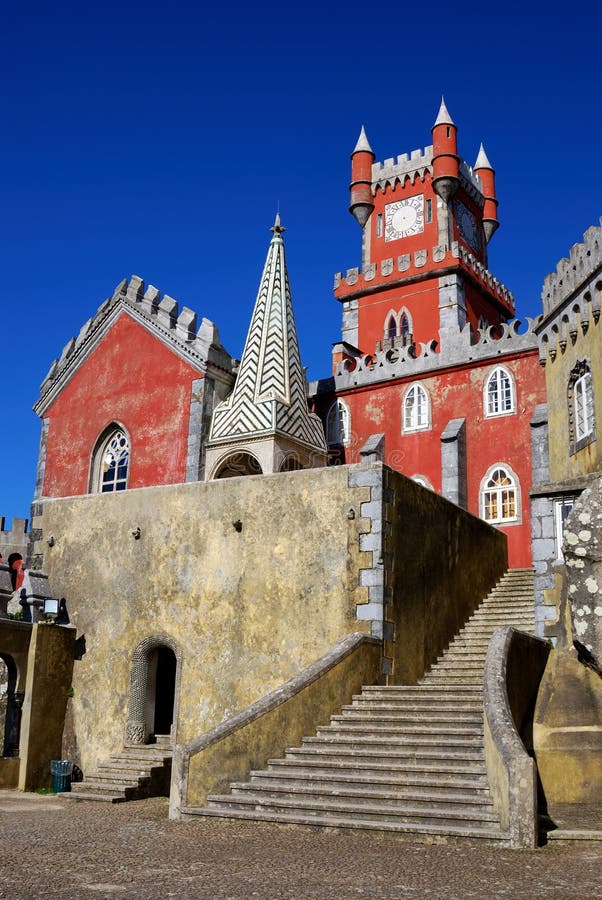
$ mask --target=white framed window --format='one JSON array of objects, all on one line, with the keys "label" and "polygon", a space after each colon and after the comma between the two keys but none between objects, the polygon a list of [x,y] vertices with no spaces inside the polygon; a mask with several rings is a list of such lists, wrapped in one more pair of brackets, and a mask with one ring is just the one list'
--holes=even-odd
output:
[{"label": "white framed window", "polygon": [[413,384],[408,388],[403,401],[402,428],[404,433],[422,430],[428,430],[430,427],[430,402],[429,395],[425,388],[419,384]]},{"label": "white framed window", "polygon": [[483,519],[491,524],[507,524],[520,522],[520,489],[518,480],[511,468],[504,463],[495,463],[488,471],[481,483],[481,515]]},{"label": "white framed window", "polygon": [[591,372],[587,371],[575,382],[574,389],[575,419],[576,436],[578,441],[592,434],[594,421],[592,381]]},{"label": "white framed window", "polygon": [[385,341],[393,341],[398,338],[401,338],[404,344],[411,338],[412,332],[412,322],[411,315],[405,307],[398,312],[392,309],[387,314],[384,321],[384,335]]},{"label": "white framed window", "polygon": [[486,381],[484,392],[484,412],[486,417],[493,417],[507,415],[516,411],[515,392],[515,385],[513,377],[506,368],[499,366],[492,371]]},{"label": "white framed window", "polygon": [[350,437],[350,412],[348,406],[341,400],[336,400],[331,406],[328,412],[326,422],[326,437],[328,445],[335,445],[348,444]]},{"label": "white framed window", "polygon": [[563,560],[563,550],[562,552],[564,527],[569,514],[573,508],[576,498],[575,496],[561,498],[554,502],[554,526],[556,553],[556,560]]},{"label": "white framed window", "polygon": [[126,490],[128,486],[131,454],[129,438],[124,428],[114,424],[105,430],[97,442],[92,457],[90,488],[91,493],[108,493]]},{"label": "white framed window", "polygon": [[570,454],[574,453],[596,440],[595,413],[592,376],[590,366],[586,360],[580,360],[570,373],[568,388],[568,408],[569,430]]}]

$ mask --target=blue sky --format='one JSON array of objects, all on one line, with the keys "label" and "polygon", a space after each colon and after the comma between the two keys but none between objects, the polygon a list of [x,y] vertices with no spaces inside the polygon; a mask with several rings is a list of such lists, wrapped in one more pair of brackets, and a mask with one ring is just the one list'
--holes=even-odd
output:
[{"label": "blue sky", "polygon": [[340,336],[340,307],[332,296],[333,273],[360,263],[360,230],[348,212],[349,154],[364,123],[378,161],[427,145],[442,93],[458,127],[460,154],[473,164],[481,139],[496,171],[501,226],[490,244],[490,269],[514,292],[519,316],[538,314],[543,277],[602,214],[602,129],[599,48],[602,15],[599,4],[580,4],[578,18],[545,17],[548,5],[507,3],[498,14],[474,7],[432,3],[423,7],[306,5],[301,13],[258,5],[249,13],[208,20],[192,7],[174,5],[169,19],[148,5],[103,6],[103,18],[61,4],[5,13],[0,48],[2,80],[0,346],[2,365],[0,435],[0,516],[29,516],[40,426],[31,408],[50,363],[121,279],[134,273],[217,323],[225,347],[240,356],[277,205],[281,211],[303,360],[312,379],[330,374],[330,346]]}]

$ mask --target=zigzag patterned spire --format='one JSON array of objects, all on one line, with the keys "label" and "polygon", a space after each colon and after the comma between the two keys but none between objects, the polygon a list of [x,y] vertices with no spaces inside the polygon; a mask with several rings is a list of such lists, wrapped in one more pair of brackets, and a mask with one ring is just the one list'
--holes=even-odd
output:
[{"label": "zigzag patterned spire", "polygon": [[235,387],[229,397],[215,408],[210,429],[209,443],[218,443],[279,433],[320,452],[326,451],[322,426],[319,418],[308,411],[305,376],[301,363],[282,235],[284,231],[277,214],[262,276]]}]

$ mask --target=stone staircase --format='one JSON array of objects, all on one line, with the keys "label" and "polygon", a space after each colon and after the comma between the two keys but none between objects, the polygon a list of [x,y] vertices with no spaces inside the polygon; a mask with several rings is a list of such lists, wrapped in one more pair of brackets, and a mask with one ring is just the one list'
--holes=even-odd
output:
[{"label": "stone staircase", "polygon": [[489,639],[495,627],[511,625],[528,632],[534,632],[533,570],[510,570],[482,603],[424,679],[416,686],[368,686],[325,727],[319,727],[315,736],[303,738],[301,747],[286,749],[284,759],[270,759],[266,770],[250,772],[250,782],[231,784],[231,794],[209,796],[206,808],[183,808],[182,813],[305,825],[370,829],[395,832],[426,840],[455,836],[497,842],[506,840],[491,802],[485,768],[483,738],[483,669]]},{"label": "stone staircase", "polygon": [[108,761],[99,763],[96,772],[87,776],[83,782],[72,782],[70,793],[62,793],[61,797],[77,800],[91,800],[115,803],[147,798],[153,796],[168,796],[171,776],[172,742],[170,735],[156,735],[155,743],[131,747],[124,747],[122,751],[111,756]]}]

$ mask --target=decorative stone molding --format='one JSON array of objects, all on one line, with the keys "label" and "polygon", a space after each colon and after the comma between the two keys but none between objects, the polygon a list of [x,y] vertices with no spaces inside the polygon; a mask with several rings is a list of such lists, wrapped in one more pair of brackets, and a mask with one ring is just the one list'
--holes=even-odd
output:
[{"label": "decorative stone molding", "polygon": [[339,391],[358,385],[372,384],[382,381],[435,371],[448,366],[464,364],[469,360],[501,359],[504,355],[537,348],[535,329],[536,322],[527,317],[527,329],[520,333],[521,321],[517,320],[495,327],[484,326],[475,333],[467,323],[462,329],[446,330],[440,347],[435,340],[405,347],[388,348],[353,359],[346,359],[337,365],[334,375],[336,388]]},{"label": "decorative stone molding", "polygon": [[167,634],[157,634],[145,638],[135,650],[132,659],[130,678],[130,693],[129,714],[125,729],[125,740],[126,746],[145,744],[150,734],[148,724],[145,720],[145,707],[147,696],[149,669],[149,661],[151,653],[158,648],[166,647],[172,650],[176,658],[176,679],[174,693],[174,704],[172,734],[176,732],[177,714],[182,662],[182,651],[174,640]]}]

